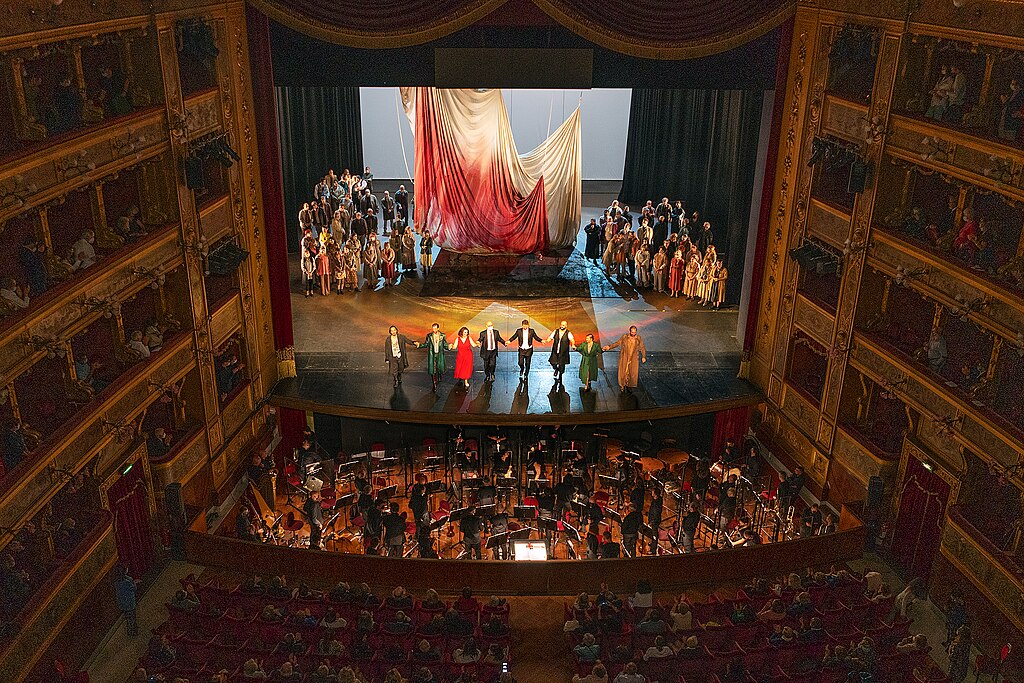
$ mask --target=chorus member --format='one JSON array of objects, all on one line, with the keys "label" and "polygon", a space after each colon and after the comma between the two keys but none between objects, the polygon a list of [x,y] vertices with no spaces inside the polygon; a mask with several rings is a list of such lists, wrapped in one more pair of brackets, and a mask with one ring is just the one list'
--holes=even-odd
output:
[{"label": "chorus member", "polygon": [[433,263],[433,248],[434,244],[432,236],[428,231],[424,230],[421,237],[420,244],[420,264],[425,276],[430,273]]},{"label": "chorus member", "polygon": [[604,347],[604,351],[621,347],[618,366],[618,381],[621,393],[638,385],[639,363],[646,363],[646,349],[642,338],[638,333],[637,326],[631,326],[627,334],[622,336],[616,343]]},{"label": "chorus member", "polygon": [[661,294],[666,292],[667,277],[669,268],[669,261],[666,250],[664,246],[659,246],[652,259],[652,270],[654,289]]},{"label": "chorus member", "polygon": [[385,281],[385,286],[390,286],[394,285],[397,279],[397,271],[395,263],[396,255],[391,243],[385,242],[381,251],[381,274]]},{"label": "chorus member", "polygon": [[596,219],[592,218],[589,223],[583,228],[586,235],[585,257],[596,265],[597,261],[601,256],[601,234],[602,228],[597,223]]},{"label": "chorus member", "polygon": [[562,320],[558,328],[552,331],[545,341],[551,343],[552,347],[549,356],[549,362],[553,368],[556,386],[561,385],[565,368],[569,361],[569,353],[575,342],[573,335],[567,328],[567,321]]},{"label": "chorus member", "polygon": [[593,334],[587,334],[585,340],[576,347],[576,351],[581,354],[581,358],[579,368],[579,378],[584,384],[584,391],[588,393],[591,389],[591,383],[597,379],[598,375],[598,355],[602,353],[602,349],[595,341]]},{"label": "chorus member", "polygon": [[653,231],[646,219],[641,222],[641,223],[637,231],[637,239],[642,243],[646,243],[653,256],[654,247],[659,246],[653,244]]},{"label": "chorus member", "polygon": [[308,298],[312,296],[315,285],[317,281],[315,260],[308,249],[302,248],[301,263],[300,263],[305,283],[305,297]]},{"label": "chorus member", "polygon": [[684,296],[688,299],[697,299],[698,291],[699,278],[701,267],[699,255],[692,251],[690,257],[686,263],[685,272],[685,282],[683,292]]},{"label": "chorus member", "polygon": [[351,222],[350,229],[351,234],[359,240],[361,246],[364,245],[366,240],[368,229],[367,223],[362,212],[357,211],[354,218]]},{"label": "chorus member", "polygon": [[410,220],[409,207],[409,195],[404,185],[400,185],[398,190],[395,194],[396,212],[396,218],[402,219],[404,222]]},{"label": "chorus member", "polygon": [[321,294],[325,296],[329,294],[331,290],[331,269],[330,258],[326,249],[321,249],[317,255],[316,260],[316,272],[321,290]]},{"label": "chorus member", "polygon": [[531,326],[528,319],[524,319],[521,324],[521,328],[517,329],[515,333],[511,336],[509,341],[515,341],[518,346],[518,361],[520,369],[520,381],[526,381],[528,377],[535,343],[543,343],[542,339]]},{"label": "chorus member", "polygon": [[492,321],[488,321],[485,329],[481,331],[479,338],[480,354],[484,364],[485,377],[485,381],[493,381],[498,353],[498,345],[505,346],[506,344],[499,331],[494,329]]},{"label": "chorus member", "polygon": [[669,263],[669,287],[670,297],[678,297],[683,287],[683,276],[684,264],[682,252],[677,250]]},{"label": "chorus member", "polygon": [[381,267],[380,258],[380,249],[379,242],[374,234],[367,242],[366,246],[362,252],[363,274],[364,280],[369,290],[372,291],[376,289],[379,279],[379,275]]},{"label": "chorus member", "polygon": [[715,263],[706,256],[700,267],[698,277],[696,298],[702,305],[706,305],[710,298],[710,294],[714,264]]},{"label": "chorus member", "polygon": [[367,225],[367,235],[373,234],[377,234],[379,226],[379,220],[373,208],[369,209],[364,217]]},{"label": "chorus member", "polygon": [[726,287],[728,276],[728,271],[723,261],[719,260],[716,265],[713,277],[711,300],[714,309],[719,309],[725,300]]},{"label": "chorus member", "polygon": [[330,262],[331,276],[336,281],[337,290],[340,295],[343,291],[345,282],[344,263],[344,253],[337,243],[332,239],[325,247]]},{"label": "chorus member", "polygon": [[416,249],[415,236],[411,226],[406,226],[402,235],[401,246],[401,259],[403,276],[410,275],[415,278],[417,269],[416,262]]},{"label": "chorus member", "polygon": [[631,243],[630,231],[623,230],[617,234],[615,239],[616,245],[613,256],[614,260],[614,264],[613,269],[616,277],[620,279],[627,274],[628,270],[627,265],[630,260],[629,255]]},{"label": "chorus member", "polygon": [[354,291],[358,291],[359,287],[360,253],[359,243],[353,240],[349,242],[348,247],[343,251],[344,261],[344,279],[346,286],[350,286]]},{"label": "chorus member", "polygon": [[638,288],[650,288],[651,278],[650,262],[651,258],[648,243],[640,243],[635,252],[634,258],[636,283]]},{"label": "chorus member", "polygon": [[470,336],[468,328],[464,326],[459,329],[455,343],[456,357],[456,361],[454,375],[456,380],[462,380],[467,388],[473,371],[473,355],[472,348],[478,345],[476,341]]},{"label": "chorus member", "polygon": [[313,226],[313,214],[309,203],[305,202],[298,213],[298,220],[300,232],[300,239],[306,234],[307,230],[311,230]]},{"label": "chorus member", "polygon": [[[606,242],[604,251],[602,255],[602,263],[610,276],[615,266],[615,252],[618,246],[619,234],[614,230],[609,234],[606,228]],[[609,225],[614,227],[614,223],[610,221]]]},{"label": "chorus member", "polygon": [[395,210],[396,206],[394,198],[391,197],[388,191],[385,191],[380,202],[381,214],[380,218],[383,230],[383,234],[388,234],[389,229],[395,218]]},{"label": "chorus member", "polygon": [[666,218],[663,216],[657,218],[653,225],[653,243],[657,245],[663,244],[670,236],[669,224]]},{"label": "chorus member", "polygon": [[417,347],[417,343],[411,341],[404,335],[399,333],[398,328],[392,324],[389,328],[389,334],[385,341],[385,359],[388,365],[394,381],[394,386],[398,387],[402,381],[402,373],[409,365],[405,347]]}]

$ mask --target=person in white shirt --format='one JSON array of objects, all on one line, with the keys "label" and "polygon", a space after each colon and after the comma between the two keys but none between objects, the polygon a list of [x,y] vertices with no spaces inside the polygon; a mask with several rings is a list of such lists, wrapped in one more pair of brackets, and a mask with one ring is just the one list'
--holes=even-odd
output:
[{"label": "person in white shirt", "polygon": [[73,266],[76,271],[85,269],[94,265],[97,261],[97,256],[93,245],[95,242],[95,233],[91,230],[86,230],[81,233],[80,238],[74,244],[72,248],[72,256]]},{"label": "person in white shirt", "polygon": [[138,355],[140,359],[145,359],[150,357],[151,353],[150,348],[143,342],[143,332],[140,330],[136,330],[132,332],[128,346]]},{"label": "person in white shirt", "polygon": [[0,299],[15,310],[21,310],[29,307],[30,297],[27,288],[19,287],[14,278],[5,278],[0,287]]},{"label": "person in white shirt", "polygon": [[674,652],[672,648],[668,646],[664,637],[662,636],[657,636],[653,645],[647,649],[643,656],[644,661],[673,656]]},{"label": "person in white shirt", "polygon": [[646,683],[647,679],[644,675],[639,673],[635,662],[628,662],[621,673],[614,678],[614,683]]},{"label": "person in white shirt", "polygon": [[653,595],[652,588],[649,582],[645,580],[642,580],[637,583],[636,591],[630,600],[632,607],[639,609],[647,609],[653,607]]}]

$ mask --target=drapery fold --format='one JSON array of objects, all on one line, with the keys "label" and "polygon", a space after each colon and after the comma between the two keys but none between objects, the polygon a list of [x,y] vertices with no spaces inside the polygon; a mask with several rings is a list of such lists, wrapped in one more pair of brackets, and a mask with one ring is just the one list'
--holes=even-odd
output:
[{"label": "drapery fold", "polygon": [[[751,41],[779,25],[795,12],[796,0],[649,0],[639,3],[628,0],[531,0],[534,4],[560,24],[592,42],[622,53],[650,59],[687,59],[719,53]],[[422,44],[448,35],[466,27],[501,7],[508,0],[379,0],[371,4],[355,0],[249,0],[274,19],[294,29],[331,42],[362,48],[394,48]]]},{"label": "drapery fold", "polygon": [[500,90],[401,88],[402,100],[415,135],[415,223],[430,233],[437,245],[456,252],[525,254],[574,245],[582,211],[581,191],[580,120],[578,107],[546,141],[520,158],[512,136],[511,126]]}]

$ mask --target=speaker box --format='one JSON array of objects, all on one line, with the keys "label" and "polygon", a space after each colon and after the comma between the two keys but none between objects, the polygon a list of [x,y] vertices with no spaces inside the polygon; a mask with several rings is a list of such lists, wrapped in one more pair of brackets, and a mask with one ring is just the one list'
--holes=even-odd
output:
[{"label": "speaker box", "polygon": [[862,193],[865,189],[867,182],[869,167],[867,163],[860,161],[855,161],[851,164],[848,182],[847,193]]},{"label": "speaker box", "polygon": [[877,476],[871,476],[869,480],[866,504],[866,510],[876,513],[881,510],[884,492],[884,483],[881,477]]}]

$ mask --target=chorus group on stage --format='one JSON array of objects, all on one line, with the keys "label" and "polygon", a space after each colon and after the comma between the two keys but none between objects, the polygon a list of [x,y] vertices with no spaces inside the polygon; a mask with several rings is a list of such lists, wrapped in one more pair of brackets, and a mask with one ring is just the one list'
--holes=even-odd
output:
[{"label": "chorus group on stage", "polygon": [[647,351],[637,327],[633,326],[614,343],[603,347],[596,342],[594,334],[588,334],[579,343],[564,320],[543,339],[537,332],[525,318],[507,342],[491,321],[474,337],[467,326],[461,326],[451,341],[435,322],[422,341],[413,341],[392,325],[384,342],[384,358],[392,376],[395,388],[402,384],[402,374],[410,366],[406,349],[427,349],[427,370],[431,378],[434,392],[447,370],[446,351],[455,351],[454,379],[467,388],[473,372],[474,358],[473,349],[477,348],[484,365],[485,382],[494,380],[499,347],[514,341],[518,346],[519,381],[527,384],[535,346],[550,345],[548,361],[554,372],[555,388],[564,388],[563,376],[573,350],[580,354],[579,377],[585,391],[591,391],[592,383],[597,380],[599,367],[598,357],[606,351],[620,349],[617,377],[620,392],[629,392],[639,384],[639,365],[647,361]]},{"label": "chorus group on stage", "polygon": [[433,242],[430,234],[417,235],[409,224],[410,198],[403,184],[393,196],[386,190],[381,197],[373,194],[371,170],[367,166],[363,176],[351,175],[347,168],[337,177],[332,169],[315,187],[313,201],[304,203],[298,214],[300,249],[300,265],[305,285],[305,297],[311,297],[317,289],[322,295],[349,290],[358,291],[361,286],[373,290],[383,281],[385,287],[395,285],[400,278],[416,277],[419,268],[425,275],[433,265]]},{"label": "chorus group on stage", "polygon": [[657,206],[649,199],[642,208],[637,228],[633,229],[635,219],[628,206],[615,201],[605,210],[600,220],[595,218],[584,228],[586,236],[585,257],[595,263],[602,263],[608,274],[621,281],[632,281],[638,290],[650,290],[696,301],[705,306],[720,308],[725,301],[728,270],[714,243],[714,235],[710,222],[701,220],[699,212],[687,213],[680,199],[671,204],[665,196]]}]

